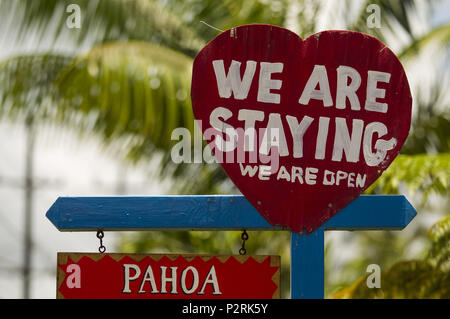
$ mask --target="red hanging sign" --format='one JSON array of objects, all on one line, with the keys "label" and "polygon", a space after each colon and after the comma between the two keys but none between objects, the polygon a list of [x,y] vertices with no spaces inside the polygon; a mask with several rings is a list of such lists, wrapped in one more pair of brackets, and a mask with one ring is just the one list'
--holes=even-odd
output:
[{"label": "red hanging sign", "polygon": [[266,299],[280,298],[279,282],[280,278],[280,256],[219,256],[185,255],[104,254],[92,253],[58,253],[57,292],[57,298],[76,299],[124,299],[128,298],[137,299],[177,299],[218,298],[222,299],[233,298],[239,299],[260,298]]},{"label": "red hanging sign", "polygon": [[201,121],[203,134],[216,158],[233,182],[258,211],[273,225],[281,225],[297,232],[311,232],[352,201],[377,179],[396,157],[409,132],[412,100],[406,75],[401,64],[393,52],[377,39],[361,33],[346,31],[328,31],[317,33],[303,40],[290,30],[268,25],[245,25],[223,32],[202,49],[194,60],[191,94],[194,116]]}]

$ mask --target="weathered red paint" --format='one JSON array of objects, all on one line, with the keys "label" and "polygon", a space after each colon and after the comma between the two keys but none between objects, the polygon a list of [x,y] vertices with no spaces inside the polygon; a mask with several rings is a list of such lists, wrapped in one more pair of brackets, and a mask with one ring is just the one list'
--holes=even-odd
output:
[{"label": "weathered red paint", "polygon": [[[191,93],[194,114],[197,120],[202,120],[202,130],[206,140],[213,146],[215,157],[223,159],[222,167],[241,192],[272,225],[281,225],[297,232],[311,232],[357,197],[379,177],[397,155],[409,132],[412,100],[406,75],[401,64],[393,52],[377,39],[361,33],[348,31],[328,31],[317,33],[303,40],[291,31],[279,27],[267,25],[246,25],[223,32],[202,49],[194,60]],[[281,120],[289,155],[279,157],[278,169],[274,164],[272,175],[267,175],[267,168],[261,167],[266,159],[258,153],[260,134],[256,146],[257,161],[251,164],[247,151],[244,160],[237,161],[237,150],[220,152],[215,143],[218,134],[226,140],[231,139],[223,132],[228,124],[237,132],[237,147],[243,147],[243,131],[238,132],[238,128],[244,129],[244,109],[253,112],[250,124],[254,123],[254,129],[266,128],[271,116],[274,124]],[[240,80],[244,79],[248,61],[254,61],[254,72],[248,92],[228,89],[224,76],[220,83],[220,69],[225,76],[231,75],[230,66],[233,60],[241,63],[239,71]],[[303,148],[301,154],[298,137],[294,141],[295,124],[300,124],[303,118],[308,125],[303,134]],[[324,68],[328,79],[327,83],[321,82],[308,91],[306,87],[309,80],[314,84],[312,74],[319,74]],[[262,81],[260,72],[263,63],[282,63],[282,70],[275,64]],[[287,150],[274,146],[268,155],[278,155]],[[353,141],[352,147],[344,150],[339,146],[342,141]],[[330,92],[326,97],[314,95],[313,91]],[[234,154],[234,162],[227,162],[226,155]],[[216,72],[212,62],[222,60],[223,64],[218,63]],[[339,67],[341,90],[337,89]],[[259,111],[263,112],[263,120],[254,114]],[[379,153],[375,146],[385,149],[385,154]],[[261,88],[261,83],[269,85],[269,89]],[[293,131],[287,120],[291,116]],[[387,131],[383,136],[381,129],[384,125]],[[257,166],[252,178],[248,175]],[[339,107],[337,101],[338,90],[340,95]],[[298,148],[295,158],[294,143]],[[379,104],[386,103],[387,107]]]},{"label": "weathered red paint", "polygon": [[69,299],[158,299],[237,298],[241,299],[254,298],[261,298],[268,299],[280,297],[279,283],[280,277],[280,256],[220,256],[186,255],[166,255],[76,253],[58,253],[57,297]]}]

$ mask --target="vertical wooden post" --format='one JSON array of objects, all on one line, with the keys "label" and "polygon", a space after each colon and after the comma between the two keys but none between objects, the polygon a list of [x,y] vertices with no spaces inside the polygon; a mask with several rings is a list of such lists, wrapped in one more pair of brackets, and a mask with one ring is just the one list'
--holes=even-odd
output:
[{"label": "vertical wooden post", "polygon": [[291,299],[324,299],[324,228],[320,227],[310,234],[291,232]]}]

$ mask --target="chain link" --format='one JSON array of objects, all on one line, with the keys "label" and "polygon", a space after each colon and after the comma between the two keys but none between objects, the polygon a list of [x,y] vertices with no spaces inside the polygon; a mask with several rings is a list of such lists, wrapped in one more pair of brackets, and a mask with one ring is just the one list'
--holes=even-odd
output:
[{"label": "chain link", "polygon": [[96,235],[97,237],[100,241],[100,245],[98,249],[100,253],[104,253],[106,251],[106,247],[103,244],[103,240],[102,240],[104,236],[104,234],[102,230],[98,230]]},{"label": "chain link", "polygon": [[246,251],[245,247],[245,243],[248,239],[249,237],[245,229],[244,229],[242,234],[241,235],[242,242],[242,246],[239,250],[239,254],[241,255],[245,255],[247,251]]}]

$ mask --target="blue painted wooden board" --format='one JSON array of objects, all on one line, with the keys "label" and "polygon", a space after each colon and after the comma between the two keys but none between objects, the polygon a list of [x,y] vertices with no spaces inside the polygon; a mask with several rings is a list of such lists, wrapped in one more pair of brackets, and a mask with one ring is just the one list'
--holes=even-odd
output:
[{"label": "blue painted wooden board", "polygon": [[[100,229],[105,230],[215,230],[282,230],[281,227],[270,225],[243,196],[150,196],[134,197],[130,196],[106,197],[59,197],[45,215],[60,231],[87,231]],[[415,217],[416,213],[414,208],[403,195],[361,195],[321,226],[326,230],[402,229]]]},{"label": "blue painted wooden board", "polygon": [[291,234],[291,299],[320,299],[324,298],[324,228],[320,227],[308,235],[304,234],[300,234],[293,232]]}]

